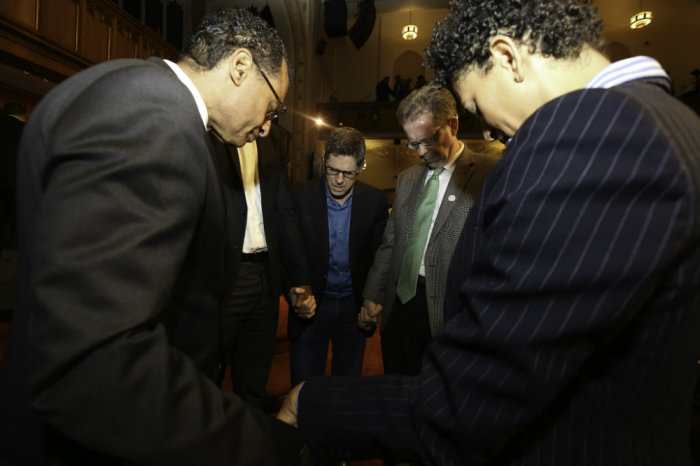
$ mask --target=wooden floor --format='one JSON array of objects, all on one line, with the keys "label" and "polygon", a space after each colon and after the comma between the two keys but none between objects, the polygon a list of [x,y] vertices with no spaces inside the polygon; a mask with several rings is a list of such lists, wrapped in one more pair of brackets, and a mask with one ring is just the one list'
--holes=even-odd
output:
[{"label": "wooden floor", "polygon": [[[289,342],[286,337],[287,315],[287,305],[284,300],[280,300],[280,317],[278,323],[276,350],[267,384],[267,394],[278,396],[284,396],[290,391],[291,387],[289,363]],[[383,368],[381,352],[381,343],[379,331],[375,331],[374,335],[367,340],[362,371],[363,376],[383,374]],[[350,461],[345,464],[349,466],[381,466],[384,461],[378,459],[365,461]],[[330,363],[333,349],[329,347],[326,369],[326,374],[330,374]],[[223,388],[230,391],[231,387],[229,374],[227,373],[224,379]]]},{"label": "wooden floor", "polygon": [[[286,337],[287,315],[287,303],[282,299],[280,305],[275,356],[273,362],[267,386],[267,390],[269,394],[279,396],[288,393],[291,388],[289,362],[289,342]],[[362,375],[379,375],[383,374],[383,368],[379,332],[375,331],[374,335],[368,339],[364,357]],[[326,368],[326,374],[330,374],[330,363],[333,349],[329,347],[329,351]],[[224,388],[230,389],[230,385]]]}]

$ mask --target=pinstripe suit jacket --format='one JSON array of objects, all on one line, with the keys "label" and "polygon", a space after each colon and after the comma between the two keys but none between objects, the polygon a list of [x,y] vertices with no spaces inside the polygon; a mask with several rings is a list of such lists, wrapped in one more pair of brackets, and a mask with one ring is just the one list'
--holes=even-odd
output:
[{"label": "pinstripe suit jacket", "polygon": [[[465,220],[487,176],[498,160],[495,156],[470,153],[466,147],[456,162],[429,239],[425,254],[426,292],[431,331],[433,336],[444,323],[444,304],[447,273],[451,258]],[[396,285],[407,243],[410,235],[413,222],[424,187],[427,168],[423,165],[416,165],[402,172],[398,177],[393,206],[383,237],[382,244],[378,249],[363,292],[363,297],[383,304],[382,330],[388,321],[394,301]]]},{"label": "pinstripe suit jacket", "polygon": [[690,465],[689,442],[690,409],[700,337],[700,119],[653,81],[634,81],[614,88],[575,91],[545,104],[522,125],[486,183],[466,223],[451,266],[447,311],[453,315],[429,346],[419,377],[387,376],[352,380],[314,379],[306,382],[299,401],[299,426],[310,445],[343,456],[365,457],[389,454],[437,465]]}]

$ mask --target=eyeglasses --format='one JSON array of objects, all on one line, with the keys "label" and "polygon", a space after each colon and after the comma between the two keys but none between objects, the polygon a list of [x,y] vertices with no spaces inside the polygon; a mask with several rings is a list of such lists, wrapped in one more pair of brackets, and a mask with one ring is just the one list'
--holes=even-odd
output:
[{"label": "eyeglasses", "polygon": [[263,77],[268,86],[272,92],[278,103],[278,107],[276,109],[268,111],[265,116],[265,121],[269,121],[278,119],[280,115],[285,113],[287,111],[287,107],[285,105],[281,100],[272,85],[270,81],[260,66],[256,64],[259,71]]},{"label": "eyeglasses", "polygon": [[325,168],[325,174],[332,176],[337,176],[338,174],[342,174],[344,178],[348,180],[352,180],[359,174],[360,170],[354,171],[346,171],[337,169],[326,165]]},{"label": "eyeglasses", "polygon": [[423,139],[420,141],[408,141],[407,145],[409,149],[418,150],[419,146],[428,147],[432,147],[436,142],[437,137],[439,133],[442,129],[449,122],[444,122],[429,138]]}]

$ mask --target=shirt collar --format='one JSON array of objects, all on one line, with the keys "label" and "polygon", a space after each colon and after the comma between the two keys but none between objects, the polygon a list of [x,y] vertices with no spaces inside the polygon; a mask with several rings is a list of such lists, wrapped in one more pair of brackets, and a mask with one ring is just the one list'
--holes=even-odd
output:
[{"label": "shirt collar", "polygon": [[[449,163],[443,166],[444,170],[441,174],[446,172],[451,173],[454,171],[454,168],[458,159],[460,158],[463,153],[465,148],[465,144],[464,143],[460,141],[461,146],[456,155]],[[428,168],[428,173],[432,173],[434,169],[432,169]]]},{"label": "shirt collar", "polygon": [[205,104],[198,90],[195,85],[191,80],[177,64],[164,58],[164,62],[171,68],[178,78],[188,89],[191,93],[195,101],[204,125],[205,129],[207,129],[208,119],[208,112]]},{"label": "shirt collar", "polygon": [[670,90],[670,78],[658,61],[652,58],[644,56],[637,56],[615,62],[605,67],[588,82],[585,88],[609,88],[634,80],[649,78],[661,78],[666,79]]}]

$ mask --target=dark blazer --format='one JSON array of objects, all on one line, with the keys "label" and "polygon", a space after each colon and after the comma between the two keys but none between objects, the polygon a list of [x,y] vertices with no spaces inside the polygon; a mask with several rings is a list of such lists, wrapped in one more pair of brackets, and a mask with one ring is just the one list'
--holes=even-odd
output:
[{"label": "dark blazer", "polygon": [[356,456],[403,455],[415,461],[438,465],[691,465],[689,450],[690,408],[700,344],[700,119],[654,82],[635,81],[610,89],[579,90],[548,102],[521,126],[487,181],[465,225],[453,259],[446,310],[451,317],[428,348],[420,376],[413,378],[394,376],[354,379],[319,378],[306,381],[299,402],[299,426],[310,446]]},{"label": "dark blazer", "polygon": [[113,60],[90,68],[61,83],[42,100],[29,119],[22,139],[18,169],[20,252],[21,262],[17,306],[0,379],[0,463],[37,465],[126,464],[192,465],[269,464],[276,461],[274,449],[269,447],[278,423],[216,386],[211,378],[216,376],[220,357],[219,310],[229,253],[225,217],[225,204],[205,129],[192,95],[163,61]]},{"label": "dark blazer", "polygon": [[[265,237],[268,249],[270,290],[274,298],[287,294],[290,287],[310,284],[311,279],[294,203],[292,199],[283,143],[279,130],[272,124],[269,137],[257,139],[258,159],[258,171]],[[247,220],[247,205],[244,193],[241,174],[240,162],[236,148],[222,143],[212,135],[212,144],[215,150],[215,158],[221,173],[225,195],[230,206],[228,218],[229,239],[232,243],[234,253],[230,259],[231,277],[235,277],[239,267]],[[280,237],[284,241],[280,245]]]},{"label": "dark blazer", "polygon": [[[362,303],[362,290],[376,250],[380,244],[388,213],[386,196],[382,191],[358,180],[353,186],[349,252],[352,278],[353,294],[358,310]],[[321,177],[293,187],[292,192],[299,218],[312,279],[311,283],[316,299],[322,299],[326,283],[329,259],[329,236],[325,178]],[[298,337],[310,321],[300,319],[290,311],[288,322],[288,336],[293,339]]]}]

